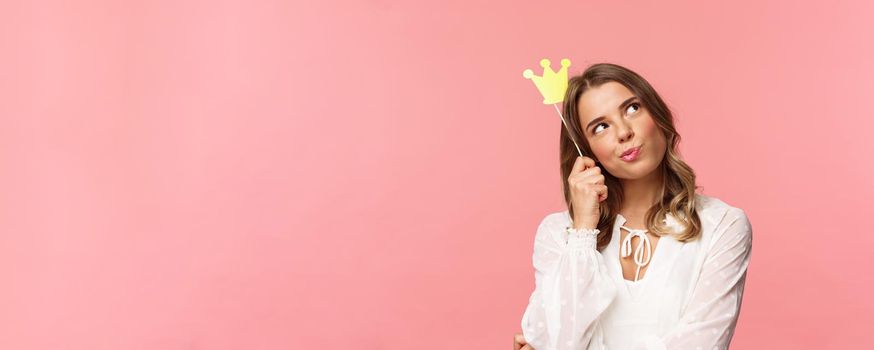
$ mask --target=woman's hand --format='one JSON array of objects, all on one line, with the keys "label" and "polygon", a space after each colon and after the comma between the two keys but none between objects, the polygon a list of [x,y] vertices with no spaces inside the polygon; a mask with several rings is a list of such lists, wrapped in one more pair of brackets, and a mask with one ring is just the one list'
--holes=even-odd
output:
[{"label": "woman's hand", "polygon": [[600,202],[606,199],[608,189],[604,182],[604,177],[601,173],[600,167],[596,166],[594,160],[588,157],[577,157],[569,176],[568,181],[574,213],[573,223],[575,229],[596,229],[600,218]]},{"label": "woman's hand", "polygon": [[527,344],[527,342],[524,337],[522,333],[516,333],[514,336],[514,350],[536,350],[531,345]]}]

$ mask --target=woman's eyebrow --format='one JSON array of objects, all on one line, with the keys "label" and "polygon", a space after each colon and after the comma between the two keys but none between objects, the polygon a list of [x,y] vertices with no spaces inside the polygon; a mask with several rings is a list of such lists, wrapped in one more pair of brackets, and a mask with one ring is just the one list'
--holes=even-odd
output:
[{"label": "woman's eyebrow", "polygon": [[[637,98],[636,96],[632,96],[624,101],[619,105],[618,110],[622,111],[623,109]],[[587,124],[586,129],[587,130],[593,125],[598,122],[606,118],[604,117],[606,116],[599,116],[591,121],[591,122]]]}]

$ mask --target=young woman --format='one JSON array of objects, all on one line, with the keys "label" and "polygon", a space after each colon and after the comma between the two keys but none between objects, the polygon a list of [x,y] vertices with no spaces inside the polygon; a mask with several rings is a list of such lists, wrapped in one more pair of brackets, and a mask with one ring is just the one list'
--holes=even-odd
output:
[{"label": "young woman", "polygon": [[[728,349],[740,310],[746,274],[751,255],[752,229],[745,212],[714,197],[698,194],[693,170],[679,158],[677,146],[680,140],[670,110],[646,80],[628,69],[614,64],[594,64],[580,75],[570,79],[563,107],[568,125],[562,128],[560,139],[560,167],[567,210],[545,215],[536,231],[533,256],[535,287],[522,318],[522,333],[514,335],[514,350],[594,349]],[[570,137],[577,141],[586,157],[580,157]]]}]

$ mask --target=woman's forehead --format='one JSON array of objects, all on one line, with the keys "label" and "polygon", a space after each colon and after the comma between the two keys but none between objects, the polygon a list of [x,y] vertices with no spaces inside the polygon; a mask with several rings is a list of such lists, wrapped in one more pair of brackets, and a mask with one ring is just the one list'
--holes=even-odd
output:
[{"label": "woman's forehead", "polygon": [[600,116],[606,116],[614,112],[618,111],[618,107],[629,98],[635,95],[621,83],[610,81],[596,87],[588,89],[580,98],[577,106],[579,111],[581,120],[585,123],[586,121],[591,120]]}]

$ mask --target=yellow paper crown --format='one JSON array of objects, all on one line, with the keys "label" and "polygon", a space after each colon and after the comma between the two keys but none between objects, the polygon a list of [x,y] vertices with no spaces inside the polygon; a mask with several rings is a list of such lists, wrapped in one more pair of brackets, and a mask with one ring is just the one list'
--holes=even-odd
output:
[{"label": "yellow paper crown", "polygon": [[544,98],[543,104],[554,104],[563,101],[568,84],[567,69],[571,64],[570,59],[561,59],[561,68],[557,73],[552,70],[548,59],[542,59],[539,64],[544,68],[542,76],[535,76],[531,69],[526,69],[523,73],[523,77],[532,80]]}]

